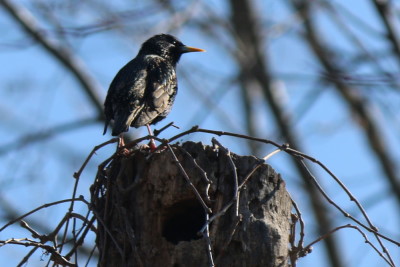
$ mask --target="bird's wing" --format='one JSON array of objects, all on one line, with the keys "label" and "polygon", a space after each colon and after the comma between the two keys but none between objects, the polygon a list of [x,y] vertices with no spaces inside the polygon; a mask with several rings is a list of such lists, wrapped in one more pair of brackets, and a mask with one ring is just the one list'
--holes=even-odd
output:
[{"label": "bird's wing", "polygon": [[152,57],[148,64],[147,73],[147,84],[144,98],[145,100],[145,106],[141,116],[135,124],[139,124],[143,125],[153,123],[157,121],[157,117],[161,116],[165,117],[169,113],[177,91],[177,82],[175,68],[168,62],[158,57]]},{"label": "bird's wing", "polygon": [[134,59],[124,66],[117,74],[111,83],[105,103],[106,124],[105,129],[106,130],[109,120],[114,119],[113,136],[118,135],[123,132],[128,130],[129,126],[142,110],[144,106],[143,99],[145,91],[147,72],[142,62]]}]

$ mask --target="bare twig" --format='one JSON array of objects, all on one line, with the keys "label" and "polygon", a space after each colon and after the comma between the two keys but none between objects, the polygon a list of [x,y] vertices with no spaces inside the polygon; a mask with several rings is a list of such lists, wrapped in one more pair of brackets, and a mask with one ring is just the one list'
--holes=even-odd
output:
[{"label": "bare twig", "polygon": [[194,193],[202,206],[204,209],[206,213],[211,214],[212,212],[212,211],[207,205],[204,201],[200,194],[196,188],[191,181],[188,175],[176,156],[172,148],[169,144],[166,144],[173,157],[173,158],[184,177],[185,179],[188,183]]},{"label": "bare twig", "polygon": [[206,170],[205,172],[204,169],[200,167],[196,161],[185,149],[180,146],[177,146],[177,148],[187,155],[189,159],[191,159],[194,165],[200,172],[201,176],[203,179],[207,184],[205,191],[205,194],[208,201],[210,201],[210,197],[208,192],[212,182],[211,181],[207,176]]},{"label": "bare twig", "polygon": [[[75,179],[74,187],[73,189],[72,198],[75,198],[78,186],[79,180],[81,174],[93,155],[97,152],[96,151],[104,146],[109,145],[107,144],[118,142],[119,138],[112,138],[112,139],[99,145],[94,147],[94,148],[88,156],[79,170],[79,171],[74,173],[73,176]],[[67,237],[67,235],[69,228],[69,220],[67,220],[66,223],[64,230],[64,233],[62,237],[62,241],[60,249],[61,253],[63,249],[63,246]],[[73,212],[74,205],[74,201],[71,201],[71,202],[67,216]],[[75,222],[74,220],[73,227],[73,233],[75,233]]]},{"label": "bare twig", "polygon": [[[196,126],[190,129],[179,134],[175,136],[168,140],[160,140],[166,142],[170,142],[179,138],[185,135],[191,134],[195,132],[200,132],[212,134],[220,136],[229,136],[251,140],[272,145],[283,150],[285,152],[292,156],[305,158],[319,165],[320,166],[333,177],[335,181],[339,181],[339,180],[327,167],[317,160],[303,153],[297,151],[291,148],[289,148],[287,144],[280,145],[270,140],[258,138],[253,137],[244,135],[221,131],[217,131],[199,128]],[[333,205],[342,212],[345,217],[348,217],[367,230],[384,239],[396,245],[400,246],[400,242],[398,242],[386,236],[379,233],[376,228],[371,223],[371,227],[369,227],[358,220],[352,216],[348,213],[344,211],[334,202],[328,197],[327,201]],[[209,219],[205,224],[200,231],[204,231],[205,227],[214,220],[225,213],[228,208],[233,204],[233,202],[226,204],[225,208],[212,216]],[[356,200],[354,196],[350,194],[350,199],[357,203],[357,206],[363,210],[361,204]],[[312,175],[307,168],[306,170],[309,176]],[[246,177],[250,177],[254,170]],[[244,185],[243,181],[239,188],[240,188]],[[339,184],[344,186],[343,183],[339,182]],[[318,184],[316,181],[314,175],[314,181]],[[364,210],[363,215],[366,214]],[[370,221],[368,217],[367,221]],[[388,251],[385,248],[384,251]],[[248,178],[244,180],[245,182]],[[348,190],[346,192],[350,193]]]},{"label": "bare twig", "polygon": [[[315,177],[309,171],[310,178],[312,178],[313,182],[317,187],[322,189],[320,191],[327,200],[330,203],[342,213],[345,217],[349,218],[365,229],[379,237],[383,238],[387,240],[396,245],[400,246],[400,242],[398,242],[379,233],[377,228],[373,225],[367,214],[360,203],[351,193],[337,177],[323,164],[314,158],[297,151],[290,149],[288,149],[288,153],[294,156],[300,156],[300,162],[303,157],[317,164],[325,170],[344,190],[349,196],[351,201],[355,202],[357,206],[360,210],[370,226],[365,225],[361,222],[342,209],[342,208],[331,199],[329,197],[324,191],[317,181]],[[386,250],[383,248],[384,252]]]},{"label": "bare twig", "polygon": [[118,138],[112,138],[112,139],[94,147],[90,154],[88,156],[79,170],[73,174],[73,176],[75,179],[79,179],[80,176],[83,171],[93,155],[97,152],[96,151],[105,146],[109,144],[118,142]]},{"label": "bare twig", "polygon": [[[232,198],[231,202],[235,203],[236,202],[237,203],[235,212],[236,216],[239,216],[238,205],[239,200],[238,181],[237,169],[232,159],[230,151],[228,149],[221,145],[220,141],[219,143],[215,138],[212,138],[212,143],[218,145],[218,148],[223,151],[226,155],[228,159],[228,161],[232,169],[233,175],[233,182],[234,180],[233,187],[233,191]],[[223,210],[228,210],[224,208],[223,208]]]},{"label": "bare twig", "polygon": [[169,123],[160,129],[158,130],[159,129],[155,129],[153,132],[154,136],[157,136],[162,132],[168,128],[171,127],[171,126],[179,129],[179,127],[174,125],[174,122],[171,122]]},{"label": "bare twig", "polygon": [[[215,266],[214,263],[212,251],[212,247],[209,230],[209,226],[208,223],[206,227],[203,232],[202,230],[203,236],[206,241],[207,246],[206,246],[208,258],[209,260],[209,267],[213,267]],[[206,213],[206,220],[207,222],[209,218],[209,214],[207,213]]]},{"label": "bare twig", "polygon": [[0,232],[2,231],[9,226],[15,223],[32,214],[42,209],[57,205],[62,203],[66,203],[74,201],[80,201],[86,204],[88,204],[81,196],[80,198],[68,199],[66,199],[49,203],[42,205],[39,207],[34,209],[29,212],[22,215],[15,219],[10,221],[2,227],[0,228]]},{"label": "bare twig", "polygon": [[85,266],[86,267],[88,266],[95,251],[97,247],[96,245],[94,246],[93,247],[93,248],[90,253],[88,258],[87,259]]},{"label": "bare twig", "polygon": [[32,37],[45,49],[52,55],[69,71],[73,74],[80,84],[91,100],[93,105],[97,109],[99,116],[103,117],[103,101],[100,96],[101,87],[98,83],[88,72],[82,61],[78,58],[66,47],[54,40],[50,40],[43,35],[43,31],[39,26],[39,24],[34,17],[28,10],[12,1],[8,0],[0,0],[0,3],[7,11],[20,25]]},{"label": "bare twig", "polygon": [[[296,267],[297,261],[300,257],[303,257],[308,254],[312,252],[311,247],[304,249],[304,235],[305,227],[300,210],[297,205],[295,201],[292,198],[292,205],[294,208],[296,212],[296,214],[292,214],[291,218],[292,218],[291,230],[290,235],[289,242],[291,246],[289,253],[290,260],[291,264],[292,267]],[[295,244],[296,234],[296,228],[297,222],[300,222],[300,234],[299,232],[300,237],[298,242],[297,245]]]},{"label": "bare twig", "polygon": [[372,1],[376,8],[386,28],[387,35],[386,35],[393,49],[395,55],[400,65],[400,36],[399,36],[397,27],[395,19],[393,16],[392,11],[394,7],[392,6],[391,5],[390,1],[374,0],[372,0]]},{"label": "bare twig", "polygon": [[234,235],[237,229],[237,227],[242,220],[242,215],[238,215],[240,216],[236,217],[236,221],[233,226],[232,229],[232,231],[225,243],[225,244],[221,246],[221,250],[220,250],[217,258],[216,261],[215,260],[217,266],[219,266],[218,262],[222,257],[225,254],[226,250],[231,242]]},{"label": "bare twig", "polygon": [[305,227],[304,220],[303,220],[301,212],[297,205],[297,204],[292,198],[292,204],[296,212],[298,220],[300,224],[300,237],[298,242],[297,247],[299,247],[303,248],[305,232]]},{"label": "bare twig", "polygon": [[[371,149],[375,154],[388,181],[391,189],[400,204],[400,186],[398,174],[393,166],[394,161],[388,152],[385,140],[382,136],[384,135],[380,130],[378,124],[365,100],[357,90],[336,78],[333,82],[338,92],[348,104],[351,111],[356,114],[365,135],[369,143]],[[314,18],[311,12],[313,2],[301,0],[297,1],[292,0],[291,2],[294,9],[300,12],[304,18],[304,23],[305,33],[303,36],[313,50],[320,63],[329,75],[334,75],[347,73],[342,66],[332,58],[330,54],[327,50],[327,43],[321,37],[322,35],[317,31]]]},{"label": "bare twig", "polygon": [[20,221],[20,226],[23,228],[27,229],[27,230],[32,233],[31,234],[33,238],[37,238],[40,239],[41,242],[44,243],[41,237],[43,236],[38,233],[27,224],[29,223],[27,223],[23,220]]},{"label": "bare twig", "polygon": [[50,139],[52,137],[57,134],[75,130],[82,127],[98,122],[98,118],[87,118],[89,119],[84,119],[72,122],[54,126],[51,128],[36,133],[28,134],[10,142],[0,146],[0,155],[6,154],[6,153],[23,147],[34,143]]},{"label": "bare twig", "polygon": [[242,188],[252,176],[257,169],[264,165],[264,162],[257,164],[249,173],[243,180],[240,184],[238,188],[239,188],[240,191]]},{"label": "bare twig", "polygon": [[282,149],[277,149],[275,150],[264,157],[263,158],[264,161],[267,161],[268,159],[282,151]]},{"label": "bare twig", "polygon": [[[233,185],[232,198],[211,216],[212,211],[203,200],[200,193],[190,180],[188,175],[175,153],[170,142],[183,136],[198,132],[212,134],[220,136],[225,135],[273,145],[277,148],[272,154],[282,151],[290,155],[303,165],[311,181],[327,201],[342,213],[346,217],[352,220],[360,226],[373,234],[382,248],[383,254],[369,241],[364,233],[356,226],[342,226],[328,232],[310,244],[303,248],[304,238],[304,223],[300,210],[294,200],[292,204],[297,214],[292,216],[293,222],[290,243],[292,247],[291,254],[291,261],[294,266],[298,257],[302,257],[311,251],[311,246],[317,242],[324,240],[337,230],[348,227],[356,229],[362,234],[364,238],[390,266],[395,266],[389,253],[381,240],[383,239],[400,246],[400,243],[378,232],[377,228],[373,225],[366,212],[360,203],[339,179],[326,166],[316,159],[303,153],[291,148],[287,144],[279,145],[272,141],[228,132],[216,131],[194,127],[167,140],[157,138],[161,143],[160,147],[166,146],[171,153],[174,160],[182,174],[206,212],[206,221],[200,231],[206,241],[209,266],[215,266],[212,251],[212,246],[209,229],[211,222],[223,215],[234,203],[238,203],[239,193],[258,168],[264,164],[264,160],[260,160],[240,183],[236,168],[230,151],[213,138],[212,143],[225,155],[229,165],[232,169]],[[24,239],[19,240],[13,239],[1,241],[3,245],[8,244],[24,243],[28,246],[36,246],[48,250],[53,247],[56,252],[54,262],[62,261],[61,250],[66,243],[64,238],[60,245],[49,246],[45,247],[44,243],[53,239],[64,225],[67,225],[71,218],[83,221],[83,225],[80,230],[72,229],[75,233],[72,239],[73,245],[68,254],[64,256],[66,260],[73,256],[77,257],[77,248],[81,246],[89,230],[95,230],[92,225],[96,219],[104,227],[106,235],[111,239],[120,255],[124,253],[107,226],[107,211],[102,219],[84,198],[77,198],[73,198],[46,204],[11,221],[1,228],[0,232],[10,225],[41,209],[62,203],[71,202],[72,206],[75,201],[80,201],[86,204],[94,216],[88,221],[89,211],[86,217],[73,213],[71,208],[51,234],[47,235],[41,235],[22,220],[21,225],[30,232],[34,238],[38,238],[41,242]],[[327,195],[314,176],[304,163],[305,159],[321,167],[337,183],[356,205],[366,220],[367,224],[355,218],[344,210]],[[104,168],[118,154],[114,154],[99,166],[99,172],[91,192],[92,196],[100,194],[107,195],[105,206],[109,201],[110,179],[105,179],[106,175]],[[76,189],[80,175],[95,152],[102,147],[117,140],[111,139],[93,149],[78,172],[73,175],[76,179],[73,196],[75,196]],[[203,180],[209,185],[210,181],[205,172],[188,152],[180,147],[180,151],[191,159],[191,163],[201,172]],[[226,246],[230,243],[240,219],[237,205],[236,212],[238,220],[234,225],[231,236],[227,239]],[[295,246],[296,224],[298,220],[300,224],[299,240]],[[156,137],[147,136],[133,141],[136,144],[142,140]]]},{"label": "bare twig", "polygon": [[[394,265],[394,263],[392,259],[390,254],[384,245],[380,238],[380,234],[377,232],[378,230],[376,227],[371,224],[369,219],[367,215],[365,214],[367,220],[370,225],[370,227],[367,226],[346,212],[336,203],[332,200],[322,188],[319,184],[316,179],[312,174],[307,168],[308,167],[304,164],[304,168],[308,171],[311,179],[314,184],[322,194],[328,202],[336,208],[343,213],[344,216],[349,218],[351,219],[361,226],[374,234],[383,251],[385,252],[389,259],[392,264]],[[300,160],[303,165],[303,160]],[[354,201],[356,200],[354,199],[350,199]]]},{"label": "bare twig", "polygon": [[[284,105],[278,96],[270,64],[269,54],[265,52],[265,40],[260,35],[262,23],[257,15],[257,8],[254,1],[248,0],[237,1],[235,0],[230,0],[231,20],[233,27],[232,37],[234,38],[237,48],[232,57],[237,61],[240,73],[239,75],[242,81],[242,90],[257,90],[268,105],[280,136],[288,143],[296,149],[302,150],[301,140],[298,137],[292,123],[291,117]],[[314,213],[316,220],[320,222],[318,230],[321,233],[332,228],[331,223],[324,208],[324,204],[315,188],[307,181],[307,176],[302,167],[296,160],[291,158],[292,163],[304,182],[304,187],[310,200],[310,204]],[[325,243],[328,256],[333,265],[337,267],[344,266],[335,237],[330,237]],[[303,19],[296,11],[296,20]],[[249,102],[246,106],[252,106]],[[242,95],[248,94],[243,92]]]},{"label": "bare twig", "polygon": [[77,248],[82,245],[85,238],[86,238],[86,234],[88,233],[89,229],[91,229],[92,226],[95,221],[96,217],[92,217],[92,218],[88,223],[87,221],[86,225],[84,229],[85,229],[81,236],[79,240],[76,241],[74,245],[71,249],[70,252],[65,255],[68,258],[75,254],[76,255]]},{"label": "bare twig", "polygon": [[21,260],[17,266],[18,267],[22,267],[36,251],[39,247],[33,247],[23,259]]},{"label": "bare twig", "polygon": [[0,240],[0,246],[3,246],[7,244],[21,245],[27,247],[34,247],[41,248],[45,250],[49,253],[51,254],[51,259],[55,264],[59,264],[63,266],[76,267],[77,265],[68,261],[65,257],[60,254],[54,247],[42,244],[42,243],[27,239],[27,238],[20,239],[16,239],[12,238],[13,239],[5,240],[6,241]]},{"label": "bare twig", "polygon": [[303,249],[306,250],[306,251],[311,249],[313,245],[328,237],[330,235],[334,233],[339,230],[346,228],[349,228],[357,230],[363,237],[365,239],[365,243],[366,243],[372,247],[378,254],[378,255],[386,261],[390,266],[395,267],[394,261],[393,263],[391,260],[392,259],[386,259],[382,253],[371,243],[364,232],[356,226],[348,224],[346,225],[340,226],[333,229],[327,233],[322,236],[321,236],[312,242]]}]

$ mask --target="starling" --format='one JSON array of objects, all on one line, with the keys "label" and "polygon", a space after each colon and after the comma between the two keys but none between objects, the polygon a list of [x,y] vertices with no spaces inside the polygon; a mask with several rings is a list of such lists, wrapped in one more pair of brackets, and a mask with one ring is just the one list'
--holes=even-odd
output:
[{"label": "starling", "polygon": [[166,117],[169,113],[172,107],[178,89],[176,73],[176,66],[182,54],[189,52],[204,52],[205,50],[197,48],[186,46],[172,35],[166,34],[160,34],[152,37],[143,43],[136,57],[125,65],[117,74],[110,85],[106,99],[104,104],[105,108],[105,118],[106,120],[103,135],[106,133],[110,121],[114,120],[112,135],[121,137],[122,133],[128,131],[130,126],[136,128],[146,125],[152,135],[149,125],[157,123]]}]

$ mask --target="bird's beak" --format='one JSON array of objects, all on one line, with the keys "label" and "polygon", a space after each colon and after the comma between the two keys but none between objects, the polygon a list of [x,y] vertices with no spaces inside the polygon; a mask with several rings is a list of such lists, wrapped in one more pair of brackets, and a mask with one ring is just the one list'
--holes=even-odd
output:
[{"label": "bird's beak", "polygon": [[182,53],[193,52],[206,52],[206,50],[198,48],[187,46],[183,46],[182,48],[181,46],[181,51]]}]

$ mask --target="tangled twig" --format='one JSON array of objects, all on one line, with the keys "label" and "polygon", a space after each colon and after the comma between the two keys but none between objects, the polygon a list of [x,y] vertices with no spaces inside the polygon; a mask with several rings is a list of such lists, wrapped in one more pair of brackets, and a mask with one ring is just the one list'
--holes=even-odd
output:
[{"label": "tangled twig", "polygon": [[[202,129],[196,126],[167,139],[161,139],[155,136],[147,136],[134,140],[123,148],[130,149],[143,140],[155,139],[161,143],[157,151],[167,148],[182,175],[192,190],[205,212],[205,222],[200,231],[206,243],[206,249],[209,261],[209,266],[214,266],[219,260],[231,241],[241,220],[241,216],[239,208],[239,195],[255,172],[270,158],[280,152],[284,152],[299,160],[309,175],[311,181],[326,200],[346,217],[353,221],[356,225],[349,224],[337,227],[318,238],[304,247],[305,226],[301,212],[296,202],[291,201],[295,212],[292,216],[292,226],[289,241],[291,246],[290,257],[291,263],[294,267],[298,258],[303,257],[311,252],[312,246],[338,231],[347,228],[355,229],[362,235],[366,243],[371,246],[378,255],[383,258],[389,266],[395,266],[391,257],[382,240],[385,240],[400,247],[400,242],[380,233],[374,225],[361,204],[337,176],[327,167],[315,158],[293,149],[286,144],[281,145],[270,140],[227,132]],[[56,264],[68,266],[77,266],[69,260],[74,256],[77,261],[77,249],[82,246],[89,231],[98,232],[93,223],[97,221],[104,231],[105,240],[109,239],[115,246],[120,256],[124,254],[113,234],[107,226],[108,217],[99,215],[93,207],[97,203],[90,203],[82,197],[76,197],[77,188],[81,174],[96,151],[107,145],[117,142],[117,137],[95,147],[90,153],[79,170],[74,174],[75,182],[72,198],[45,204],[9,222],[0,228],[0,232],[16,222],[20,222],[21,227],[29,231],[33,238],[40,240],[37,241],[28,238],[0,240],[0,246],[12,244],[33,247],[21,261],[19,265],[26,263],[31,255],[39,248],[43,249],[51,255],[51,260]],[[245,176],[239,181],[237,170],[230,151],[214,138],[212,140],[214,147],[220,151],[219,155],[226,157],[227,163],[230,167],[233,181],[232,195],[226,202],[221,204],[215,211],[206,203],[212,202],[208,191],[212,183],[203,168],[198,165],[196,161],[186,150],[179,146],[171,146],[172,142],[182,137],[197,132],[211,134],[219,136],[229,136],[272,145],[277,149],[257,162]],[[342,189],[357,206],[366,222],[364,223],[347,212],[338,204],[328,196],[316,178],[306,166],[305,159],[321,167]],[[53,231],[46,235],[41,234],[28,224],[24,219],[42,209],[58,205],[63,203],[70,203],[68,211]],[[210,235],[210,223],[218,224],[218,218],[224,215],[236,202],[235,214],[238,221],[231,224],[232,230],[215,262],[214,260],[213,245]],[[99,167],[99,172],[91,189],[92,199],[98,196],[105,196],[111,180],[107,178],[107,171],[115,158],[122,157],[117,151],[102,163]],[[191,181],[188,174],[175,153],[174,149],[181,151],[188,158],[191,165],[200,172],[202,179],[205,184],[205,192],[200,192]],[[82,202],[87,206],[88,210],[86,217],[74,212],[74,202]],[[360,228],[372,233],[375,237],[383,253],[371,242]],[[66,254],[62,256],[62,248],[68,242],[72,242],[71,250]],[[112,200],[108,194],[105,199],[105,209],[110,207]],[[72,238],[68,238],[69,224],[73,219]],[[296,226],[299,222],[300,227],[299,238],[296,244]],[[57,235],[64,229],[60,244],[57,244]],[[80,229],[76,229],[76,220],[82,222]],[[121,188],[120,192],[126,192],[133,188]],[[92,257],[95,247],[90,252],[88,261]],[[162,130],[173,125],[168,123]],[[132,231],[129,236],[135,237]],[[52,242],[52,245],[47,245],[46,242]],[[130,245],[135,249],[135,243]],[[129,228],[127,221],[125,228]],[[137,250],[136,257],[140,257]],[[206,200],[202,199],[204,194]]]}]

